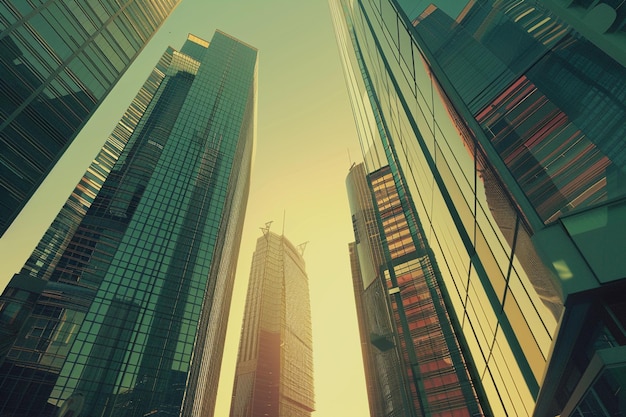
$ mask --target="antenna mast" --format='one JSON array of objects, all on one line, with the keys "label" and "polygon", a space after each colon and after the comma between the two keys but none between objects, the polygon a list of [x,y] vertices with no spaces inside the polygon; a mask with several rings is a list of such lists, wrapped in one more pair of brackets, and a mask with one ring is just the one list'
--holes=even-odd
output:
[{"label": "antenna mast", "polygon": [[273,222],[274,221],[270,221],[265,223],[265,227],[261,227],[260,229],[262,230],[263,236],[267,239],[271,225]]}]

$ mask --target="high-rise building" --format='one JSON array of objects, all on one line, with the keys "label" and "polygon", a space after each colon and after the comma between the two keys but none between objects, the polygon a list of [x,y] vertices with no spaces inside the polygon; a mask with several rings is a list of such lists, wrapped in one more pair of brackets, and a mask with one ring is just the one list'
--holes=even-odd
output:
[{"label": "high-rise building", "polygon": [[467,348],[457,326],[453,324],[440,288],[441,277],[419,222],[402,187],[402,181],[396,183],[388,166],[367,174],[363,163],[352,167],[346,180],[356,241],[349,246],[357,311],[371,416],[473,416],[491,414],[483,410],[489,406],[483,395],[476,391],[481,388],[478,375],[471,362],[465,359]]},{"label": "high-rise building", "polygon": [[0,315],[0,331],[2,335],[0,349],[0,362],[3,360],[29,314],[36,299],[56,268],[58,260],[63,254],[74,234],[109,174],[128,142],[162,82],[174,52],[169,48],[157,64],[131,104],[78,184],[44,235],[20,272],[11,281],[0,299],[2,315]]},{"label": "high-rise building", "polygon": [[278,417],[282,416],[299,417],[310,417],[314,407],[314,396],[311,317],[308,280],[302,255],[305,246],[294,247],[284,236],[269,232],[269,223],[259,238],[253,256],[236,368],[230,415],[232,417]]},{"label": "high-rise building", "polygon": [[[624,64],[624,8],[617,2],[578,2],[508,0],[415,2],[406,0],[331,0],[331,8],[367,172],[389,165],[395,185],[403,184],[418,217],[441,272],[443,287],[468,346],[467,361],[472,361],[494,416],[608,416],[625,411],[626,305],[622,295],[626,289],[626,259],[621,255],[626,224],[626,68]],[[588,10],[583,23],[579,18],[581,9]]]},{"label": "high-rise building", "polygon": [[441,276],[401,179],[394,180],[389,165],[367,174],[363,163],[352,167],[346,181],[356,241],[350,244],[350,257],[362,346],[371,416],[399,415],[406,416],[468,416],[485,415],[484,409],[488,407],[483,395],[476,391],[481,388],[478,375],[471,362],[466,361],[464,339],[452,323],[444,297],[448,298],[440,284]]},{"label": "high-rise building", "polygon": [[62,2],[45,2],[38,4],[26,1],[2,2],[0,9],[0,235],[4,233],[88,119],[178,3],[180,0],[135,0],[117,1],[107,0],[95,2],[73,0]]},{"label": "high-rise building", "polygon": [[231,295],[249,187],[255,133],[257,49],[218,31],[209,43],[191,34],[180,51],[169,48],[21,272],[14,277],[0,299],[0,325],[15,341],[6,347],[0,370],[0,414],[4,416],[130,416],[160,415],[213,416]]}]

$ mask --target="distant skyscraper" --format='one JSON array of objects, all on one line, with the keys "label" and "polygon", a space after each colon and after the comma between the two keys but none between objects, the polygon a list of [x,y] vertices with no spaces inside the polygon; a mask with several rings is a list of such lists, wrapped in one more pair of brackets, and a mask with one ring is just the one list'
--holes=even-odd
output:
[{"label": "distant skyscraper", "polygon": [[213,416],[227,320],[249,186],[255,131],[257,50],[221,32],[216,32],[211,43],[190,35],[180,52],[169,48],[21,272],[14,277],[0,300],[0,323],[4,334],[12,334],[16,342],[2,350],[8,351],[0,368],[0,416],[129,416],[162,415]]},{"label": "distant skyscraper", "polygon": [[396,416],[465,416],[490,415],[485,399],[476,392],[480,378],[472,364],[466,360],[467,349],[463,337],[452,324],[440,287],[441,277],[418,220],[406,195],[395,183],[388,166],[367,174],[363,164],[351,167],[347,185],[356,242],[350,244],[350,256],[370,407],[371,417]]},{"label": "distant skyscraper", "polygon": [[180,0],[77,1],[32,3],[27,1],[3,2],[0,6],[0,176],[0,236],[3,234],[88,119]]},{"label": "distant skyscraper", "polygon": [[235,377],[230,417],[310,417],[314,407],[312,340],[311,318],[308,281],[301,249],[294,247],[284,236],[269,232],[269,226],[263,230],[264,235],[258,239],[252,263]]},{"label": "distant skyscraper", "polygon": [[395,183],[413,205],[440,270],[443,283],[442,290],[448,297],[468,345],[468,360],[473,362],[494,416],[607,416],[624,413],[626,357],[626,301],[626,258],[623,254],[626,225],[626,79],[624,36],[625,8],[618,3],[550,0],[541,1],[507,0],[418,2],[406,0],[330,0],[367,172],[389,165]]}]

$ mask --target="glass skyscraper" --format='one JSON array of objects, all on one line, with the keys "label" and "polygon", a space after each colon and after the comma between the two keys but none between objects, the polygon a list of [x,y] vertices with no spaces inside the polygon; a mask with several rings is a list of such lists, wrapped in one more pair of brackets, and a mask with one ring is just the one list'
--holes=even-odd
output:
[{"label": "glass skyscraper", "polygon": [[[625,9],[617,2],[583,2],[550,2],[514,0],[450,1],[367,0],[331,0],[331,7],[367,173],[389,165],[395,185],[403,184],[436,260],[453,313],[467,342],[468,351],[494,416],[549,416],[614,415],[625,408],[626,308],[622,297],[626,289],[626,267],[621,236],[626,232],[626,141],[626,70],[622,48],[612,48],[612,40],[623,39]],[[578,30],[580,9],[590,10],[587,28]]]},{"label": "glass skyscraper", "polygon": [[485,415],[484,410],[488,405],[483,396],[476,391],[482,387],[473,381],[480,379],[472,363],[466,360],[466,348],[463,336],[458,333],[458,325],[453,326],[446,302],[440,289],[441,276],[407,194],[396,184],[388,166],[367,174],[363,163],[352,167],[347,179],[347,185],[356,242],[350,244],[350,256],[370,408],[371,416],[424,416],[441,417]]},{"label": "glass skyscraper", "polygon": [[2,333],[13,335],[14,343],[4,348],[0,374],[0,414],[8,416],[76,416],[213,415],[230,301],[247,199],[255,135],[257,49],[218,31],[210,43],[191,34],[180,51],[168,48],[132,104],[26,264],[8,285],[0,301]]},{"label": "glass skyscraper", "polygon": [[284,236],[269,232],[269,223],[259,238],[253,256],[236,368],[230,415],[232,417],[310,417],[314,409],[312,338],[311,316],[308,281],[302,254],[304,246],[295,247]]},{"label": "glass skyscraper", "polygon": [[98,154],[44,235],[20,272],[11,281],[0,299],[2,312],[0,326],[2,341],[0,348],[0,361],[4,358],[15,339],[41,291],[55,270],[59,259],[63,254],[82,220],[139,123],[163,80],[168,66],[172,59],[173,50],[169,49],[161,58]]},{"label": "glass skyscraper", "polygon": [[92,1],[73,0],[60,2],[3,1],[0,5],[0,236],[4,233],[84,124],[177,4],[180,0],[160,0]]}]

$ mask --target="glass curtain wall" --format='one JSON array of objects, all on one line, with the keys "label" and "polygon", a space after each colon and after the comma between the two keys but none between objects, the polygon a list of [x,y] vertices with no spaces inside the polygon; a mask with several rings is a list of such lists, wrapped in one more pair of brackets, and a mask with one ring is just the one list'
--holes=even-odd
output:
[{"label": "glass curtain wall", "polygon": [[374,280],[363,280],[356,295],[361,307],[358,312],[365,324],[365,332],[370,338],[369,342],[376,348],[368,347],[370,358],[363,358],[375,362],[368,378],[373,386],[372,401],[381,403],[383,412],[373,415],[458,416],[482,415],[487,407],[473,364],[466,359],[467,349],[463,336],[447,311],[450,305],[440,288],[441,276],[407,196],[399,188],[388,166],[367,174],[361,164],[353,167],[347,181],[355,228],[357,259],[362,270],[357,275],[363,278],[368,275],[368,266],[372,265],[377,272]]},{"label": "glass curtain wall", "polygon": [[[169,50],[146,86],[155,93],[98,192],[66,245],[55,247],[62,253],[27,265],[23,274],[51,271],[44,288],[2,366],[1,404],[3,415],[64,416],[79,412],[88,415],[142,416],[151,413],[191,415],[192,411],[212,415],[225,333],[225,318],[228,312],[248,191],[255,135],[256,101],[256,49],[219,31],[210,43],[191,35],[180,51]],[[51,248],[57,244],[44,238],[40,247]],[[108,144],[122,146],[115,132]],[[31,259],[40,259],[45,250],[37,249]],[[135,110],[136,101],[127,114],[132,116]],[[123,118],[121,127],[128,128]]]},{"label": "glass curtain wall", "polygon": [[[622,291],[626,268],[620,249],[625,194],[624,183],[626,71],[618,51],[571,26],[573,14],[563,13],[563,19],[532,1],[413,2],[401,0],[330,1],[365,162],[371,172],[388,162],[394,175],[403,179],[436,258],[495,415],[531,415],[541,390],[544,402],[556,397],[552,387],[559,386],[562,405],[573,381],[580,381],[587,366],[593,365],[592,354],[579,355],[581,351],[596,352],[592,328],[606,327],[614,348],[623,344],[621,304],[609,297],[613,291]],[[622,9],[616,4],[598,6],[597,2],[570,2],[566,7],[573,10]],[[623,18],[619,13],[605,29],[607,39],[621,36]],[[573,350],[571,340],[579,340],[582,349]]]},{"label": "glass curtain wall", "polygon": [[61,2],[1,2],[0,7],[0,236],[5,232],[17,215],[91,115],[178,3],[178,0],[159,0],[147,2],[140,0],[113,1],[109,0],[95,2],[72,0]]},{"label": "glass curtain wall", "polygon": [[528,223],[487,157],[477,146],[473,126],[465,126],[462,116],[450,108],[450,100],[443,94],[430,58],[418,43],[411,23],[394,2],[361,0],[352,2],[331,2],[341,51],[346,69],[346,77],[356,114],[367,170],[374,170],[381,159],[388,162],[394,175],[406,181],[406,191],[414,205],[438,263],[458,321],[466,337],[471,355],[494,414],[530,415],[544,370],[562,305],[550,278],[545,281],[543,290],[536,290],[530,278],[550,276],[541,263],[525,262],[522,257],[536,260],[537,256],[524,231]]}]

